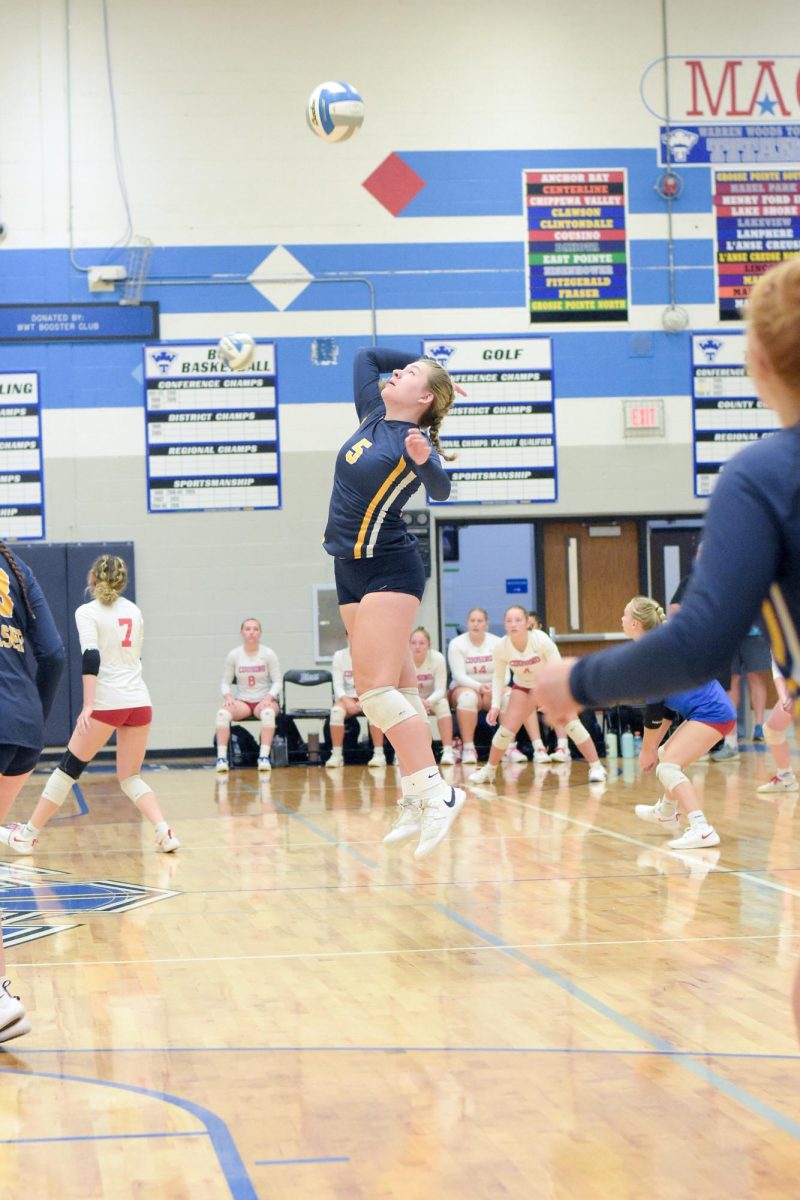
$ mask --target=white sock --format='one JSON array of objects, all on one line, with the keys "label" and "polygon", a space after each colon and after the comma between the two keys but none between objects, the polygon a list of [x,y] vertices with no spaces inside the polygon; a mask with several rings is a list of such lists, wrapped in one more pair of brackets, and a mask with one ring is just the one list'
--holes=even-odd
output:
[{"label": "white sock", "polygon": [[539,750],[537,749],[545,750],[545,746],[542,739],[536,739],[533,744],[535,750]]},{"label": "white sock", "polygon": [[424,806],[429,803],[440,802],[450,796],[450,788],[442,778],[435,765],[403,777],[403,793],[406,798],[413,799],[419,802]]},{"label": "white sock", "polygon": [[154,831],[158,837],[169,829],[168,821],[162,820],[154,826]]},{"label": "white sock", "polygon": [[738,735],[736,731],[734,731],[727,735],[724,740],[725,744],[732,750],[738,750]]},{"label": "white sock", "polygon": [[709,824],[702,810],[696,810],[688,814],[688,818],[689,822],[692,827],[705,827]]},{"label": "white sock", "polygon": [[557,744],[559,748],[564,748],[564,749],[568,748],[568,738],[558,738]]},{"label": "white sock", "polygon": [[36,839],[41,832],[41,828],[34,826],[29,820],[18,832],[18,836],[28,839]]},{"label": "white sock", "polygon": [[269,759],[270,755],[270,750],[265,748],[261,747],[259,751],[259,759]]}]

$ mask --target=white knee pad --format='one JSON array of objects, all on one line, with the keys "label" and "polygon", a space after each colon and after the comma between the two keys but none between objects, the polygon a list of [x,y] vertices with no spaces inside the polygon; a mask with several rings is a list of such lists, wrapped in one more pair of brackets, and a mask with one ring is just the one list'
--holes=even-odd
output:
[{"label": "white knee pad", "polygon": [[379,687],[361,694],[360,699],[363,712],[369,722],[385,732],[400,723],[419,715],[407,696],[395,687]]},{"label": "white knee pad", "polygon": [[433,707],[433,714],[438,720],[447,719],[451,719],[451,711],[447,699],[443,697],[435,703]]},{"label": "white knee pad", "polygon": [[786,741],[786,729],[779,731],[772,729],[768,722],[763,726],[764,740],[770,746],[782,744]]},{"label": "white knee pad", "polygon": [[275,710],[270,706],[260,712],[260,722],[262,729],[275,729]]},{"label": "white knee pad", "polygon": [[138,775],[134,775],[124,780],[120,781],[120,786],[123,791],[136,806],[145,795],[151,793],[153,789]]},{"label": "white knee pad", "polygon": [[690,782],[678,764],[661,761],[656,768],[655,773],[659,781],[668,791],[672,791],[676,787],[681,784]]},{"label": "white knee pad", "polygon": [[492,745],[496,748],[504,753],[515,739],[515,733],[500,724],[492,739]]},{"label": "white knee pad", "polygon": [[478,694],[475,690],[465,688],[460,693],[457,699],[456,706],[457,711],[473,712],[478,713]]},{"label": "white knee pad", "polygon": [[61,806],[72,790],[75,780],[60,768],[56,768],[49,778],[42,792],[42,797],[54,805]]},{"label": "white knee pad", "polygon": [[217,713],[216,718],[216,727],[231,726],[232,716],[229,710],[225,708],[221,708]]},{"label": "white knee pad", "polygon": [[345,710],[337,704],[334,704],[330,711],[330,725],[333,727],[343,727],[345,723]]},{"label": "white knee pad", "polygon": [[399,690],[402,695],[406,696],[418,715],[426,721],[428,720],[428,715],[419,694],[418,688],[400,688]]},{"label": "white knee pad", "polygon": [[566,725],[565,730],[568,737],[572,739],[576,746],[580,746],[581,744],[591,740],[590,735],[583,724],[579,719],[575,719]]}]

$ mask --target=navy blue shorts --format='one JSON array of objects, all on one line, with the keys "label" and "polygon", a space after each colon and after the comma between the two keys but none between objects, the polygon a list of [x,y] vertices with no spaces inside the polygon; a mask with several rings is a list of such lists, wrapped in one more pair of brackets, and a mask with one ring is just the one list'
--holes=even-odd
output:
[{"label": "navy blue shorts", "polygon": [[359,603],[366,594],[380,591],[410,594],[421,600],[425,588],[426,578],[420,554],[416,547],[412,546],[406,549],[369,559],[335,559],[335,579],[339,604]]},{"label": "navy blue shorts", "polygon": [[35,749],[6,744],[0,744],[0,776],[17,776],[25,774],[33,770],[37,763],[41,753],[41,749]]}]

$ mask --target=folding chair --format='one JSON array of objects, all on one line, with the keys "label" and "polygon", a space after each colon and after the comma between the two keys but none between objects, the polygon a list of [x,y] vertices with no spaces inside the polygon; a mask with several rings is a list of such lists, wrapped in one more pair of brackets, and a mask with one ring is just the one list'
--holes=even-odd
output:
[{"label": "folding chair", "polygon": [[[329,716],[334,700],[333,682],[331,672],[323,669],[309,668],[284,671],[281,698],[281,716],[278,720],[286,726],[288,736],[289,722],[299,720],[318,720],[324,723]],[[294,707],[287,698],[287,685],[296,688],[317,688],[327,685],[329,695],[325,707]],[[319,734],[309,736],[309,741],[316,735],[317,745],[315,755],[313,743],[309,748],[309,761],[319,762]],[[304,758],[304,751],[293,753],[290,749],[289,757]]]}]

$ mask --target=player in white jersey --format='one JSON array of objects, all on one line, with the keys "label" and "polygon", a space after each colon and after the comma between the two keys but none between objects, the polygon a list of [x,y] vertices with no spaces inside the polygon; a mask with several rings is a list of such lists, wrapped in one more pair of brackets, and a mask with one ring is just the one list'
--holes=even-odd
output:
[{"label": "player in white jersey", "polygon": [[435,716],[443,749],[440,759],[440,766],[454,766],[452,715],[447,697],[447,665],[444,657],[439,651],[432,649],[430,633],[420,625],[412,633],[410,644],[420,698],[429,717]]},{"label": "player in white jersey", "polygon": [[[334,701],[329,718],[332,751],[325,765],[329,768],[337,768],[344,765],[343,749],[346,719],[363,715],[363,710],[355,687],[351,653],[348,640],[347,646],[335,652],[332,662]],[[373,754],[367,766],[371,768],[386,767],[383,730],[369,723],[369,733],[373,748]]]},{"label": "player in white jersey", "polygon": [[[479,784],[493,782],[498,764],[523,722],[536,708],[534,691],[537,674],[546,662],[561,658],[557,646],[543,631],[527,629],[527,611],[519,606],[511,606],[506,611],[504,618],[505,637],[495,646],[491,706],[487,716],[487,724],[494,725],[498,723],[508,671],[512,674],[511,694],[496,733],[493,738],[488,762],[469,776],[469,782]],[[572,738],[589,765],[589,783],[603,783],[607,775],[588,732],[576,712],[563,731],[559,730],[559,744],[566,747],[565,734]]]},{"label": "player in white jersey", "polygon": [[275,730],[275,723],[279,708],[278,700],[282,683],[282,674],[278,658],[274,651],[260,642],[262,630],[259,620],[248,617],[241,626],[242,645],[231,650],[225,660],[221,689],[223,697],[223,706],[217,711],[216,724],[217,752],[216,771],[222,775],[228,772],[228,749],[231,721],[254,719],[260,720],[260,743],[257,769],[261,772],[271,772],[270,752]]},{"label": "player in white jersey", "polygon": [[87,578],[92,601],[78,608],[75,615],[82,653],[83,706],[61,762],[50,776],[29,822],[25,826],[13,825],[0,837],[19,854],[32,854],[42,830],[59,809],[88,764],[116,731],[116,758],[117,776],[123,791],[155,829],[157,850],[169,853],[181,845],[164,819],[155,793],[139,774],[145,754],[152,715],[149,693],[142,676],[141,659],[143,624],[140,609],[122,595],[127,583],[127,566],[120,557],[102,554],[93,565]]},{"label": "player in white jersey", "polygon": [[791,766],[791,751],[786,739],[786,731],[793,724],[792,709],[792,702],[782,673],[772,658],[771,666],[778,701],[763,726],[764,739],[774,759],[776,771],[769,781],[759,786],[756,790],[762,794],[794,792],[800,790],[800,786]]},{"label": "player in white jersey", "polygon": [[462,744],[462,764],[469,765],[478,763],[474,742],[479,711],[489,712],[491,705],[493,666],[493,651],[500,639],[488,631],[488,614],[484,609],[477,607],[470,610],[467,617],[467,631],[451,640],[448,646],[447,656],[451,674],[450,705],[456,712]]}]

